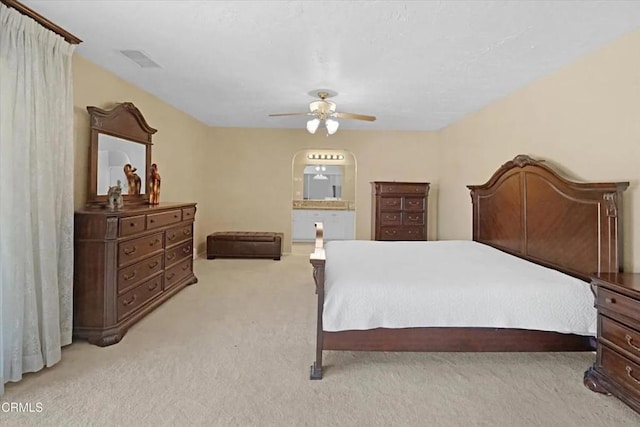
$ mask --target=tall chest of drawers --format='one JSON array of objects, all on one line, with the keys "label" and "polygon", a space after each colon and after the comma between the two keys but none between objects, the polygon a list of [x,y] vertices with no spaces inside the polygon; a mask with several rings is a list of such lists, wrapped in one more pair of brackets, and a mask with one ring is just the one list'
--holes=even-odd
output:
[{"label": "tall chest of drawers", "polygon": [[122,210],[112,211],[105,209],[84,209],[75,212],[74,273],[74,320],[73,335],[100,346],[115,344],[121,340],[128,328],[186,286],[197,282],[193,269],[193,227],[196,209],[195,203],[167,203],[154,206],[143,205],[126,207]]},{"label": "tall chest of drawers", "polygon": [[377,181],[372,183],[372,239],[377,240],[427,240],[427,219],[429,183],[407,182],[389,182]]},{"label": "tall chest of drawers", "polygon": [[595,364],[585,372],[584,384],[593,391],[612,394],[638,412],[640,412],[640,274],[626,273],[604,273],[591,277],[591,283],[596,295],[596,305],[598,312],[597,336],[598,340]]}]

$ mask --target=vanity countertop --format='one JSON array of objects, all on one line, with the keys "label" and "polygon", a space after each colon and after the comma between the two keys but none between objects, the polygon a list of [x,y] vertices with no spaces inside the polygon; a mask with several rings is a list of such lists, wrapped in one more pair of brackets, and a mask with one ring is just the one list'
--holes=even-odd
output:
[{"label": "vanity countertop", "polygon": [[354,210],[355,206],[354,202],[346,200],[293,200],[292,209],[309,210]]}]

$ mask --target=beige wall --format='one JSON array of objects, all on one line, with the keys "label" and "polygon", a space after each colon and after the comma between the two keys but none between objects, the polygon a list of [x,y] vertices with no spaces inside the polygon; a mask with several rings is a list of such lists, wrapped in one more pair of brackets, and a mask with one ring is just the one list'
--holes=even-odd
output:
[{"label": "beige wall", "polygon": [[[199,155],[202,146],[206,145],[209,139],[210,128],[186,114],[170,106],[159,99],[123,80],[75,53],[73,63],[75,137],[74,162],[74,202],[77,209],[86,203],[88,192],[89,132],[90,124],[86,106],[96,106],[102,108],[110,108],[119,102],[133,102],[140,110],[149,125],[159,130],[153,136],[152,160],[157,163],[162,179],[160,202],[199,202],[205,189],[199,178],[204,174],[197,166],[202,160]],[[194,233],[197,242],[202,246],[206,232],[197,220]],[[198,217],[202,206],[198,205]]]},{"label": "beige wall", "polygon": [[438,142],[442,147],[439,207],[439,237],[443,239],[471,239],[471,210],[469,194],[465,185],[484,183],[501,164],[521,153],[549,160],[561,166],[570,178],[588,181],[630,181],[631,185],[624,194],[625,236],[624,266],[627,271],[640,271],[640,250],[632,250],[640,246],[640,230],[632,213],[640,211],[638,180],[640,176],[640,31],[636,31],[597,51],[529,85],[450,126],[439,133]]},{"label": "beige wall", "polygon": [[299,151],[307,149],[342,149],[353,153],[357,161],[356,192],[356,239],[370,239],[371,199],[370,182],[376,180],[397,180],[432,181],[434,188],[430,212],[434,214],[430,221],[430,234],[435,238],[437,223],[435,215],[437,206],[438,146],[435,139],[436,134],[429,132],[379,132],[342,130],[330,137],[320,134],[310,135],[302,125],[300,129],[211,128],[211,140],[203,148],[202,156],[210,160],[210,164],[214,171],[207,182],[207,192],[199,219],[201,226],[209,230],[260,230],[283,231],[285,235],[285,251],[290,251],[293,183],[292,161]]}]

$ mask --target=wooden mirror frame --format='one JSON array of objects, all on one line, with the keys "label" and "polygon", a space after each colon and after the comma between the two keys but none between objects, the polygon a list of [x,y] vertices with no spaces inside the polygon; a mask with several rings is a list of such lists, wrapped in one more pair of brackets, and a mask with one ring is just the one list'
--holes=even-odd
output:
[{"label": "wooden mirror frame", "polygon": [[[101,133],[145,145],[145,181],[146,183],[151,166],[152,136],[157,130],[150,127],[137,107],[132,102],[124,102],[116,105],[112,110],[106,110],[91,106],[86,107],[90,117],[90,144],[89,177],[89,187],[87,205],[105,205],[107,201],[107,195],[99,195],[97,190],[98,176],[98,138]],[[125,204],[141,204],[149,202],[148,184],[144,188],[140,190],[142,194],[136,195],[123,194]]]}]

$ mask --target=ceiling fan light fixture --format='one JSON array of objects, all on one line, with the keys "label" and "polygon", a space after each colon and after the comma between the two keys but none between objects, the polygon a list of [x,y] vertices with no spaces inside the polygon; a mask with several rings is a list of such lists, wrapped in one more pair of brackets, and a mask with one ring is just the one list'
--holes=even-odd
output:
[{"label": "ceiling fan light fixture", "polygon": [[325,124],[325,126],[327,130],[328,135],[332,135],[337,131],[339,126],[339,122],[336,120],[330,119],[326,119]]},{"label": "ceiling fan light fixture", "polygon": [[320,120],[316,118],[313,119],[308,121],[306,127],[309,133],[314,134],[318,128],[320,123]]}]

